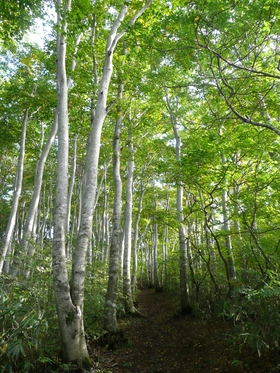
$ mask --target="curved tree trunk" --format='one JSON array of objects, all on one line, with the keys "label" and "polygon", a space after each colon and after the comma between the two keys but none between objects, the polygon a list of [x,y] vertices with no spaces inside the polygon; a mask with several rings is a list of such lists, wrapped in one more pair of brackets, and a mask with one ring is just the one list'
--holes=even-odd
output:
[{"label": "curved tree trunk", "polygon": [[[92,116],[92,127],[88,143],[85,172],[84,192],[82,198],[81,217],[80,226],[77,238],[77,242],[73,256],[72,274],[71,289],[71,293],[74,303],[82,309],[84,296],[83,289],[85,278],[85,261],[87,249],[92,232],[92,224],[94,208],[94,201],[96,193],[97,185],[98,167],[100,148],[101,135],[104,122],[108,113],[109,107],[107,107],[107,99],[109,87],[113,70],[113,58],[115,49],[119,41],[126,32],[126,28],[117,33],[122,24],[128,10],[128,3],[124,3],[118,16],[113,24],[108,37],[106,45],[104,66],[94,113]],[[152,0],[148,0],[146,4],[136,13],[128,23],[128,26],[132,26],[152,2]]]},{"label": "curved tree trunk", "polygon": [[[85,171],[84,185],[81,203],[81,215],[77,241],[72,258],[72,269],[71,286],[69,286],[65,255],[67,216],[67,195],[68,181],[67,177],[68,165],[68,91],[65,64],[66,52],[67,21],[66,16],[70,9],[71,0],[63,7],[62,1],[58,0],[58,26],[59,31],[58,40],[57,74],[58,88],[58,157],[57,180],[55,211],[55,221],[53,247],[53,271],[56,302],[65,361],[87,364],[89,360],[85,339],[83,321],[84,288],[86,263],[86,255],[92,231],[92,224],[97,182],[98,167],[101,135],[103,124],[108,113],[107,100],[108,91],[113,69],[113,55],[118,42],[128,29],[118,32],[128,10],[128,5],[123,5],[119,14],[112,26],[106,43],[105,58],[102,77],[99,88],[97,100],[92,121],[92,127],[88,142]],[[149,0],[146,5],[137,12],[127,25],[132,26],[153,0]],[[63,8],[63,14],[59,13]]]}]

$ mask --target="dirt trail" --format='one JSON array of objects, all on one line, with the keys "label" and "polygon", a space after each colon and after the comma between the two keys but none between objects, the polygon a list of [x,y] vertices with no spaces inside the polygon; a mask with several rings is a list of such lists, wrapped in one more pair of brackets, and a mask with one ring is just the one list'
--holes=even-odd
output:
[{"label": "dirt trail", "polygon": [[140,291],[138,298],[138,308],[145,318],[128,318],[121,324],[128,342],[120,346],[114,351],[104,348],[100,352],[98,367],[102,372],[123,373],[222,373],[232,372],[241,373],[269,373],[280,371],[273,369],[276,364],[252,354],[235,352],[233,348],[227,341],[231,326],[223,322],[217,323],[209,322],[190,317],[174,316],[179,306],[171,301],[165,293],[155,293],[153,289]]}]

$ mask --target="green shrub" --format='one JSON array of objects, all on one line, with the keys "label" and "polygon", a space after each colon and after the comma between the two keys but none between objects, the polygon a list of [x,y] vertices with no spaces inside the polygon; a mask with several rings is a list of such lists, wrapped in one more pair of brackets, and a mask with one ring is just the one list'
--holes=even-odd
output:
[{"label": "green shrub", "polygon": [[52,293],[47,287],[52,286],[48,275],[47,279],[41,268],[41,272],[36,272],[32,285],[31,287],[18,280],[8,285],[4,284],[7,279],[2,278],[0,294],[0,326],[1,330],[0,345],[0,371],[3,372],[23,371],[21,372],[43,371],[45,367],[54,361],[57,354],[58,346],[58,342],[57,338],[58,334],[55,308]]},{"label": "green shrub", "polygon": [[258,289],[246,288],[242,288],[236,289],[234,297],[230,300],[224,303],[223,316],[233,321],[237,331],[236,341],[240,347],[249,347],[258,353],[259,357],[264,352],[268,350],[280,350],[280,282],[276,273],[268,271],[269,282],[263,283],[262,287]]}]

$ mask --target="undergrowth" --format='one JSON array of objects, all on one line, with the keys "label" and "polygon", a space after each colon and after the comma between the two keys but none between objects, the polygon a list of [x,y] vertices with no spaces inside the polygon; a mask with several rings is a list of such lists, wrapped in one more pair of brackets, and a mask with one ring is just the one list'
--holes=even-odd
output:
[{"label": "undergrowth", "polygon": [[59,350],[57,321],[53,297],[51,276],[44,272],[43,267],[35,270],[33,275],[36,276],[36,281],[31,284],[20,279],[10,282],[9,278],[2,277],[1,281],[0,300],[0,326],[1,330],[0,349],[0,371],[4,373],[18,371],[26,372],[37,371],[43,371],[48,365],[56,363],[57,357],[57,351]]},{"label": "undergrowth", "polygon": [[277,272],[268,271],[268,277],[269,281],[263,283],[263,285],[257,289],[250,287],[242,287],[236,288],[231,299],[224,301],[222,315],[224,318],[233,322],[235,333],[232,341],[241,349],[249,347],[251,351],[256,353],[260,356],[267,352],[274,351],[280,352],[280,346],[280,283]]},{"label": "undergrowth", "polygon": [[[33,262],[29,264],[32,269],[30,279],[20,277],[13,281],[7,276],[2,276],[0,283],[0,373],[25,372],[52,372],[50,373],[73,371],[74,367],[69,364],[64,364],[61,357],[62,355],[53,287],[53,281],[51,271],[51,256],[45,252],[44,260],[39,260],[35,258]],[[84,315],[86,335],[89,345],[102,334],[105,292],[106,270],[105,266],[95,262],[93,274],[87,277],[85,288],[85,302]]]}]

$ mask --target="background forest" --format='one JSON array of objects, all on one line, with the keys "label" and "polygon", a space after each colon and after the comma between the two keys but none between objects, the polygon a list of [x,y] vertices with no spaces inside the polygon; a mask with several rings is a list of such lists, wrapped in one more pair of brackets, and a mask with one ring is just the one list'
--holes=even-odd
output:
[{"label": "background forest", "polygon": [[279,205],[280,162],[279,149],[280,9],[278,0],[217,0],[175,1],[37,0],[17,0],[0,2],[0,150],[0,236],[1,310],[0,366],[2,371],[41,371],[69,362],[88,367],[91,363],[87,348],[91,341],[106,333],[119,333],[118,318],[126,314],[138,314],[134,304],[138,287],[153,287],[179,299],[182,313],[208,319],[220,317],[235,321],[239,345],[248,345],[259,356],[271,349],[279,352],[280,334],[279,289],[279,260],[280,256]]}]

